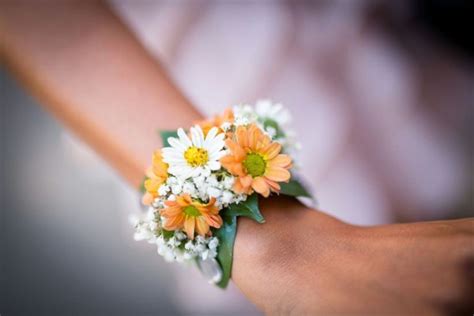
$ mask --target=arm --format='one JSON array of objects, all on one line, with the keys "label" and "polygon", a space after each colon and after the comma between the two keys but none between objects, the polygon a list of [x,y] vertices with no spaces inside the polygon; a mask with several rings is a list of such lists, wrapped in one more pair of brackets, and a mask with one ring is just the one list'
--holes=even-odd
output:
[{"label": "arm", "polygon": [[125,26],[101,3],[90,1],[77,2],[57,1],[36,3],[32,1],[18,2],[4,2],[0,8],[0,27],[1,49],[7,65],[44,105],[77,134],[85,140],[111,164],[136,188],[143,177],[144,166],[148,165],[152,150],[160,145],[155,135],[157,128],[170,129],[180,125],[189,125],[200,115],[169,80],[161,66],[143,49]]},{"label": "arm", "polygon": [[[345,224],[321,212],[310,210],[292,199],[276,198],[264,202],[262,209],[267,221],[263,226],[240,218],[234,252],[233,279],[250,300],[268,313],[282,313],[307,314],[318,311],[322,313],[374,313],[441,312],[454,311],[458,308],[469,308],[469,286],[472,282],[473,248],[473,222],[468,220],[396,225],[372,228],[360,228]],[[157,128],[165,129],[188,125],[201,117],[191,104],[171,82],[163,70],[139,44],[108,8],[100,3],[87,2],[83,3],[17,4],[1,4],[0,19],[1,50],[7,65],[46,107],[94,148],[134,186],[138,185],[153,150],[160,145],[155,133]]]}]

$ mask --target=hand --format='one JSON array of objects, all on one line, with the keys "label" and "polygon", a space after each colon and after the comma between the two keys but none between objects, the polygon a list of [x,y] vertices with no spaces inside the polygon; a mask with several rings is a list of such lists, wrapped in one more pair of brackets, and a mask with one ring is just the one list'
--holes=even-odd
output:
[{"label": "hand", "polygon": [[263,208],[266,223],[261,225],[244,218],[240,219],[234,253],[233,279],[243,292],[255,302],[261,309],[270,314],[292,314],[296,315],[319,314],[439,314],[468,312],[473,310],[472,300],[474,291],[474,223],[473,219],[382,226],[365,228],[345,224],[321,212],[309,209],[291,199],[279,197],[267,201]]}]

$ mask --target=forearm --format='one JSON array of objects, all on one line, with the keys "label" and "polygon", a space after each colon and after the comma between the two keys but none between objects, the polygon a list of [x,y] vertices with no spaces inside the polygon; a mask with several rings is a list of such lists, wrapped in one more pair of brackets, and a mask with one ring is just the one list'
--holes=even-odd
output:
[{"label": "forearm", "polygon": [[178,126],[187,126],[200,117],[198,112],[168,78],[163,69],[144,49],[107,7],[99,2],[85,1],[64,1],[40,2],[28,1],[24,4],[14,1],[0,4],[0,26],[1,50],[7,66],[45,106],[78,135],[86,141],[123,175],[136,188],[143,177],[143,171],[150,162],[151,152],[160,145],[156,129],[172,129]]}]

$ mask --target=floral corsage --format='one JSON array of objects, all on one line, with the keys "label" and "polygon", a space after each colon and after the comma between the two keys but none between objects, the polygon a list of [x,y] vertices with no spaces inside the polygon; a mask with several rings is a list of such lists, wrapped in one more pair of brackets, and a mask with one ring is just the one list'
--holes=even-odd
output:
[{"label": "floral corsage", "polygon": [[222,288],[226,287],[231,276],[233,249],[238,216],[245,216],[264,224],[264,219],[259,209],[258,200],[276,194],[310,198],[310,194],[292,174],[293,165],[292,154],[298,146],[294,139],[294,135],[288,128],[290,117],[289,112],[280,104],[275,104],[267,100],[257,101],[256,106],[240,105],[227,109],[223,114],[198,123],[187,131],[181,128],[176,131],[160,131],[164,147],[153,152],[152,164],[146,173],[142,188],[143,195],[142,202],[149,207],[146,215],[134,222],[136,240],[144,240],[157,245],[158,253],[168,261],[194,262],[209,280]]}]

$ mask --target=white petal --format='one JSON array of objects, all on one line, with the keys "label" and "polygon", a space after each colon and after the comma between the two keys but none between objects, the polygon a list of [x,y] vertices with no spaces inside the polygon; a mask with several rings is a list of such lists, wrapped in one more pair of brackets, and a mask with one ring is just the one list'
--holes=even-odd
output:
[{"label": "white petal", "polygon": [[198,140],[199,138],[194,127],[191,127],[190,129],[191,139],[193,146],[197,146]]},{"label": "white petal", "polygon": [[181,153],[172,152],[170,153],[163,154],[163,158],[165,159],[172,160],[185,160],[184,155],[185,154]]},{"label": "white petal", "polygon": [[182,128],[179,128],[177,132],[178,136],[182,143],[186,145],[186,147],[188,147],[192,146],[192,145],[191,141]]},{"label": "white petal", "polygon": [[173,166],[168,169],[168,172],[175,175],[180,180],[186,179],[186,178],[190,177],[191,173],[193,172],[193,168],[190,167],[186,165],[183,165],[179,166]]},{"label": "white petal", "polygon": [[224,133],[220,133],[213,138],[206,138],[206,140],[204,143],[204,147],[209,150],[210,149],[215,148],[219,145],[219,149],[223,147],[225,143],[224,141],[224,137],[225,137]]},{"label": "white petal", "polygon": [[217,135],[218,131],[219,130],[215,127],[212,127],[207,134],[205,139],[205,143],[206,145],[212,142],[216,135]]},{"label": "white petal", "polygon": [[162,147],[162,152],[163,154],[175,151],[175,149],[171,147],[164,147],[163,149]]},{"label": "white petal", "polygon": [[183,159],[184,160],[180,160],[174,161],[171,163],[175,166],[187,166],[189,167],[188,163]]},{"label": "white petal", "polygon": [[162,148],[162,152],[163,156],[171,156],[176,155],[174,156],[181,155],[184,153],[184,152],[173,147],[164,147],[166,148]]},{"label": "white petal", "polygon": [[176,149],[183,151],[187,150],[188,146],[182,142],[178,139],[173,137],[169,137],[171,138],[168,138],[168,143],[173,147]]},{"label": "white petal", "polygon": [[170,166],[168,169],[168,173],[175,175],[179,174],[179,173],[181,169],[181,167],[175,166]]},{"label": "white petal", "polygon": [[183,173],[182,178],[185,179],[192,177],[194,177],[195,169],[191,167],[187,166],[189,167],[186,167],[186,172]]},{"label": "white petal", "polygon": [[197,147],[203,147],[204,143],[204,137],[203,132],[200,126],[194,126],[196,127],[191,127],[191,133],[192,143]]},{"label": "white petal", "polygon": [[208,176],[212,173],[211,172],[210,168],[206,167],[204,167],[201,172],[202,175],[207,177]]},{"label": "white petal", "polygon": [[224,141],[225,135],[224,133],[219,133],[221,134],[216,135],[215,140],[217,140]]},{"label": "white petal", "polygon": [[164,162],[169,164],[170,165],[185,164],[185,162],[184,158],[175,157],[171,156],[164,156],[163,159]]},{"label": "white petal", "polygon": [[173,147],[162,148],[163,160],[163,161],[170,164],[180,162],[184,162],[184,152],[181,150]]},{"label": "white petal", "polygon": [[219,150],[223,148],[225,144],[225,142],[222,138],[218,137],[222,135],[223,134],[219,134],[212,140],[213,141],[206,144],[208,145],[204,147],[209,151],[215,151]]},{"label": "white petal", "polygon": [[212,152],[209,156],[209,160],[211,161],[215,161],[220,160],[224,155],[225,157],[226,152],[224,151],[214,151],[216,152]]},{"label": "white petal", "polygon": [[220,169],[221,165],[218,161],[209,161],[207,165],[211,170],[216,170]]},{"label": "white petal", "polygon": [[224,151],[222,150],[225,144],[223,142],[221,143],[216,143],[211,146],[208,149],[207,147],[208,154],[209,156],[213,156],[211,155]]}]

